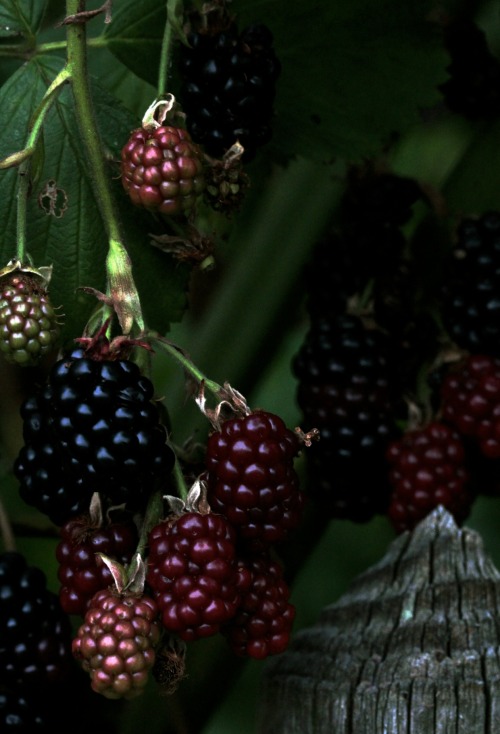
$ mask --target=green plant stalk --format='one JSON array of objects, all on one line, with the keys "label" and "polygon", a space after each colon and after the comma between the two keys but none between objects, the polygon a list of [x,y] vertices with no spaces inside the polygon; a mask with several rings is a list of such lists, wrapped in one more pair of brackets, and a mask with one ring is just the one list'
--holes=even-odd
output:
[{"label": "green plant stalk", "polygon": [[23,264],[26,256],[27,228],[27,205],[30,187],[31,157],[35,151],[41,133],[43,128],[43,124],[47,114],[62,88],[70,79],[70,70],[65,66],[54,80],[47,90],[41,102],[30,121],[28,138],[24,151],[26,155],[19,167],[19,181],[17,199],[17,239],[16,252],[18,260]]},{"label": "green plant stalk", "polygon": [[203,384],[216,398],[220,399],[223,389],[220,384],[206,377],[198,368],[184,353],[168,340],[156,334],[152,340],[157,344],[167,353],[183,366],[185,372],[195,379],[201,385]]},{"label": "green plant stalk", "polygon": [[173,28],[169,8],[170,2],[167,0],[167,15],[162,43],[157,87],[158,99],[162,99],[168,91],[168,74],[171,61],[173,46]]},{"label": "green plant stalk", "polygon": [[[108,238],[109,250],[106,262],[108,285],[108,293],[113,299],[120,324],[125,335],[130,333],[135,322],[140,331],[144,331],[144,322],[138,293],[133,278],[131,261],[123,241],[117,211],[105,165],[105,156],[95,116],[87,68],[87,50],[85,22],[69,24],[67,30],[67,61],[71,74],[76,117],[78,122],[81,139],[87,155],[96,199]],[[74,15],[83,10],[85,3],[80,0],[67,0],[67,15]]]}]

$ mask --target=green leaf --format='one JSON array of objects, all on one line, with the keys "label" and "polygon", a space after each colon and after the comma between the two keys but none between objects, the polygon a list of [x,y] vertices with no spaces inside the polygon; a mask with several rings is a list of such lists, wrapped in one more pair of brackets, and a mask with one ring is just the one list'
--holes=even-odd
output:
[{"label": "green leaf", "polygon": [[0,37],[2,38],[19,35],[30,37],[35,35],[41,24],[46,8],[47,0],[0,0]]},{"label": "green leaf", "polygon": [[468,215],[479,215],[490,209],[499,210],[500,164],[500,152],[498,144],[500,132],[500,122],[496,120],[491,122],[480,123],[470,128],[469,144],[443,187],[443,192],[446,197],[448,206],[454,211]]},{"label": "green leaf", "polygon": [[282,65],[282,71],[277,83],[276,113],[272,150],[285,158],[298,154],[322,160],[340,157],[355,159],[378,152],[382,143],[420,121],[421,110],[439,102],[438,84],[446,78],[447,57],[443,49],[440,28],[429,20],[432,3],[402,2],[398,0],[355,0],[351,2],[316,1],[309,3],[280,0],[257,0],[248,3],[238,0],[232,8],[237,14],[240,29],[250,22],[261,21],[271,27],[275,40],[275,48]]},{"label": "green leaf", "polygon": [[[87,320],[96,304],[93,298],[77,290],[84,285],[103,291],[105,287],[105,263],[108,246],[105,228],[100,215],[74,115],[71,88],[66,88],[60,95],[48,115],[44,127],[44,160],[38,183],[33,190],[28,209],[28,251],[36,266],[53,265],[50,289],[53,304],[61,306],[65,315],[63,338],[67,341],[81,334]],[[148,232],[151,223],[146,213],[132,209],[119,181],[119,151],[138,122],[109,94],[94,83],[92,91],[96,113],[104,144],[116,162],[110,164],[109,174],[111,183],[115,188],[126,245],[132,257],[133,270],[148,327],[164,333],[168,331],[171,321],[179,319],[186,305],[186,285],[190,270],[178,266],[170,256],[160,252],[149,244]],[[52,80],[60,70],[63,62],[59,58],[45,57],[31,60],[0,89],[0,125],[13,133],[3,137],[0,146],[0,156],[23,147],[30,116]],[[17,171],[11,170],[1,173],[0,227],[4,235],[0,252],[2,260],[6,262],[15,255],[16,239],[16,195]]]},{"label": "green leaf", "polygon": [[104,35],[110,50],[122,63],[143,79],[155,85],[157,81],[164,27],[166,22],[166,3],[158,0],[143,0],[139,3],[135,0],[126,0],[113,10],[112,22],[107,26]]}]

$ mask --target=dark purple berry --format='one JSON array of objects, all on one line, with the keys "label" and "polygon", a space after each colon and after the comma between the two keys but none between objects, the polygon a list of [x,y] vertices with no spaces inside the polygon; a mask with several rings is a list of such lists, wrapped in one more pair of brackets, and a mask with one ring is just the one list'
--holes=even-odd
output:
[{"label": "dark purple berry", "polygon": [[150,494],[165,483],[174,463],[173,451],[166,443],[166,432],[159,420],[159,410],[152,400],[154,389],[149,379],[142,375],[137,365],[128,359],[102,360],[86,356],[84,349],[76,349],[72,353],[56,362],[50,372],[47,383],[36,395],[27,399],[22,407],[24,445],[15,461],[14,472],[20,483],[20,493],[24,501],[42,511],[57,525],[62,525],[70,518],[87,512],[92,494],[98,491],[107,506],[125,504],[131,512],[143,508]]}]

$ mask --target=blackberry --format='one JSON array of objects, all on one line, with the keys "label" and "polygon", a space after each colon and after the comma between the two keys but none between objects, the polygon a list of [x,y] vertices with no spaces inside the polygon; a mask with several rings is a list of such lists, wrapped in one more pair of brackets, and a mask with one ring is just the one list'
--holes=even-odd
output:
[{"label": "blackberry", "polygon": [[24,444],[14,464],[14,472],[20,483],[20,495],[26,503],[34,506],[49,517],[56,525],[62,525],[71,517],[86,513],[93,493],[98,492],[108,505],[125,505],[129,511],[141,511],[155,488],[164,485],[174,463],[173,451],[166,443],[166,431],[160,422],[158,409],[152,400],[154,389],[149,379],[142,375],[137,365],[128,359],[100,359],[92,357],[82,348],[77,348],[54,364],[49,374],[47,384],[34,396],[27,399],[22,406]]},{"label": "blackberry", "polygon": [[183,640],[190,641],[217,633],[221,625],[234,616],[240,599],[237,588],[236,557],[236,533],[228,521],[222,516],[210,513],[203,515],[197,512],[188,512],[158,524],[150,533],[147,581],[153,591],[154,597],[160,609],[163,626],[169,631],[178,634]]},{"label": "blackberry", "polygon": [[121,152],[121,176],[123,187],[134,204],[167,216],[180,215],[190,215],[194,210],[197,199],[205,189],[203,154],[199,147],[193,143],[188,132],[182,128],[166,125],[149,130],[143,127],[133,131]]},{"label": "blackberry", "polygon": [[302,516],[303,496],[299,488],[299,479],[294,467],[294,458],[298,452],[298,437],[287,428],[280,417],[262,410],[257,410],[242,417],[234,417],[223,422],[221,428],[210,435],[207,442],[206,463],[207,499],[213,511],[224,515],[235,528],[239,538],[248,549],[261,550],[281,541],[298,525]]},{"label": "blackberry", "polygon": [[98,591],[112,585],[113,577],[107,566],[101,562],[97,553],[102,553],[124,565],[129,565],[138,543],[138,532],[134,521],[119,520],[103,526],[95,526],[88,515],[71,518],[60,530],[60,540],[56,548],[56,558],[59,564],[57,573],[60,584],[59,597],[62,609],[68,614],[84,615],[90,601]]},{"label": "blackberry", "polygon": [[500,212],[488,211],[478,218],[465,218],[458,227],[457,239],[444,265],[444,281],[442,289],[442,316],[444,325],[450,337],[459,347],[472,353],[500,356],[500,242]]},{"label": "blackberry", "polygon": [[237,655],[261,659],[283,652],[288,646],[295,614],[295,608],[289,601],[290,591],[283,577],[281,565],[264,554],[239,560],[239,564],[244,583],[240,605],[235,616],[222,630],[231,648]]},{"label": "blackberry", "polygon": [[84,623],[79,627],[72,647],[75,658],[80,661],[84,670],[90,674],[92,690],[110,699],[128,699],[135,698],[143,692],[155,661],[155,648],[161,637],[157,606],[153,599],[145,595],[139,596],[116,593],[110,590],[100,590],[93,598],[85,615]]},{"label": "blackberry", "polygon": [[0,351],[8,362],[24,366],[36,365],[42,357],[53,351],[58,340],[60,331],[56,313],[50,301],[43,279],[28,271],[23,271],[20,266],[3,277],[0,282]]},{"label": "blackberry", "polygon": [[192,137],[211,157],[220,158],[238,141],[244,148],[243,161],[249,161],[254,157],[258,149],[272,138],[271,123],[274,111],[275,85],[280,73],[280,64],[273,48],[273,37],[270,30],[263,24],[252,24],[239,32],[235,22],[229,22],[217,28],[200,29],[194,28],[188,35],[189,46],[183,45],[180,50],[179,67],[182,82],[179,93],[179,98],[186,116],[186,125]]},{"label": "blackberry", "polygon": [[58,597],[47,588],[46,576],[39,567],[29,566],[24,556],[18,552],[11,551],[0,554],[0,592],[1,606],[0,629],[0,657],[2,664],[0,671],[0,690],[4,687],[27,691],[40,691],[63,681],[70,669],[71,657],[71,630],[69,619],[60,607]]},{"label": "blackberry", "polygon": [[454,517],[457,523],[462,523],[468,515],[474,498],[469,482],[469,476],[466,466],[466,454],[464,445],[459,434],[453,429],[445,424],[435,420],[423,427],[407,431],[401,438],[391,443],[387,450],[387,456],[390,467],[389,476],[393,491],[388,510],[388,515],[397,532],[413,529],[418,522],[439,505],[443,505]]},{"label": "blackberry", "polygon": [[490,51],[485,33],[471,20],[453,21],[446,30],[444,39],[446,48],[450,56],[450,63],[448,67],[449,79],[439,87],[446,105],[451,111],[470,119],[495,118],[500,114],[500,62]]},{"label": "blackberry", "polygon": [[500,359],[480,354],[468,356],[449,369],[448,374],[444,377],[441,388],[441,414],[443,421],[451,425],[463,436],[472,440],[482,454],[489,459],[500,459]]},{"label": "blackberry", "polygon": [[4,690],[0,690],[0,730],[5,734],[47,734],[51,731],[49,723],[44,716],[38,709],[38,702],[34,701],[19,692],[19,690],[9,689]]},{"label": "blackberry", "polygon": [[391,340],[379,330],[366,328],[360,318],[352,315],[341,315],[334,319],[323,319],[312,324],[303,344],[293,360],[292,368],[298,380],[297,400],[306,424],[318,427],[321,439],[309,448],[306,455],[309,494],[324,506],[333,517],[346,518],[357,521],[367,521],[376,513],[385,513],[390,495],[385,454],[388,442],[399,435],[396,419],[399,403],[399,397]]}]

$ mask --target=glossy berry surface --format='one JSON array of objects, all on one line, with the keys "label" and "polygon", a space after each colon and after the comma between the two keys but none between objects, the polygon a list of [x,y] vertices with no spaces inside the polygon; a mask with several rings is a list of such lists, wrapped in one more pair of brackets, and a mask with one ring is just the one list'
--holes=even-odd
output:
[{"label": "glossy berry surface", "polygon": [[445,263],[442,293],[442,314],[445,327],[449,335],[458,347],[473,353],[500,356],[500,212],[489,211],[478,218],[464,218],[458,228],[454,245]]},{"label": "glossy berry surface", "polygon": [[14,472],[20,483],[20,493],[23,500],[43,512],[57,525],[62,525],[72,517],[87,512],[92,494],[97,491],[106,503],[114,505],[125,504],[130,511],[143,508],[150,494],[166,480],[173,466],[173,452],[166,442],[166,430],[160,422],[158,409],[152,400],[154,391],[151,381],[141,374],[137,365],[126,359],[98,360],[85,356],[84,349],[78,349],[55,363],[50,372],[47,384],[35,395],[27,399],[21,408],[24,442],[14,465]]},{"label": "glossy berry surface", "polygon": [[84,615],[90,601],[97,592],[112,585],[113,579],[110,571],[96,554],[102,553],[125,566],[129,564],[136,549],[138,541],[137,526],[131,521],[112,522],[101,527],[94,527],[86,515],[69,520],[60,530],[60,540],[56,548],[56,558],[59,564],[57,574],[60,584],[59,597],[62,609],[68,614]]},{"label": "glossy berry surface", "polygon": [[24,556],[14,551],[0,554],[0,595],[1,603],[0,626],[0,686],[12,687],[25,690],[40,690],[65,680],[71,660],[71,631],[68,618],[59,605],[58,597],[47,588],[46,576],[38,567],[28,565]]},{"label": "glossy berry surface", "polygon": [[469,487],[469,475],[465,465],[465,449],[459,434],[451,427],[435,420],[422,428],[410,430],[388,447],[387,456],[390,467],[389,476],[393,490],[388,511],[389,517],[397,532],[411,529],[430,512],[440,505],[444,506],[454,517],[457,523],[461,523],[468,515],[474,496]]},{"label": "glossy berry surface", "polygon": [[38,278],[26,274],[13,272],[0,281],[0,351],[8,362],[24,366],[34,365],[45,355],[51,352],[57,344],[60,332],[56,314],[45,289]]},{"label": "glossy berry surface", "polygon": [[155,661],[155,648],[160,638],[160,626],[157,620],[158,608],[154,600],[147,596],[136,598],[132,596],[119,596],[108,590],[101,590],[92,599],[82,624],[79,628],[73,642],[73,655],[81,664],[83,669],[90,674],[92,690],[110,699],[131,699],[141,694],[148,680],[150,671]]},{"label": "glossy berry surface", "polygon": [[257,555],[239,561],[240,569],[246,573],[240,606],[234,618],[222,630],[231,648],[237,655],[260,659],[283,652],[288,646],[296,610],[289,600],[290,592],[288,586],[284,580],[281,566],[266,556]]},{"label": "glossy berry surface", "polygon": [[134,204],[165,215],[188,215],[193,211],[198,197],[204,191],[205,185],[203,170],[203,152],[191,139],[189,134],[185,129],[172,126],[161,126],[152,130],[141,128],[134,131],[121,151],[122,169],[122,185]]},{"label": "glossy berry surface", "polygon": [[452,425],[460,434],[473,440],[477,445],[484,456],[493,459],[500,458],[500,359],[484,355],[470,355],[453,367],[444,378],[441,389],[441,411],[443,420]]},{"label": "glossy berry surface", "polygon": [[335,318],[315,320],[293,362],[294,373],[298,380],[297,399],[305,424],[318,428],[321,440],[312,444],[305,454],[308,471],[307,486],[309,494],[333,517],[362,522],[369,520],[374,514],[386,512],[390,491],[387,476],[385,450],[390,440],[399,435],[396,419],[396,407],[399,399],[392,346],[385,334],[375,329],[366,329],[360,318],[349,315],[340,315]]},{"label": "glossy berry surface", "polygon": [[239,142],[245,149],[244,160],[248,161],[255,156],[257,150],[272,138],[271,124],[274,110],[275,87],[280,71],[280,64],[275,53],[271,31],[264,24],[253,24],[238,32],[237,24],[233,23],[215,32],[194,30],[188,34],[189,46],[182,45],[179,59],[182,82],[179,97],[186,115],[186,124],[194,140],[202,145],[205,151],[213,157],[220,158],[234,143]]},{"label": "glossy berry surface", "polygon": [[0,691],[0,731],[4,734],[47,734],[50,732],[49,723],[44,716],[38,709],[38,702],[26,697],[20,693],[19,689],[5,689]]},{"label": "glossy berry surface", "polygon": [[236,538],[234,530],[224,517],[211,513],[203,515],[195,512],[188,512],[174,520],[160,523],[150,532],[147,582],[153,590],[154,597],[160,609],[163,626],[188,641],[213,635],[234,615],[239,602],[236,567],[235,544]]},{"label": "glossy berry surface", "polygon": [[300,522],[304,499],[299,487],[298,476],[294,468],[294,458],[298,452],[298,438],[284,423],[280,417],[265,411],[255,411],[247,415],[226,420],[219,431],[215,431],[208,437],[206,457],[207,498],[212,510],[225,516],[236,529],[239,538],[249,548],[256,550],[268,547],[283,540]]}]

